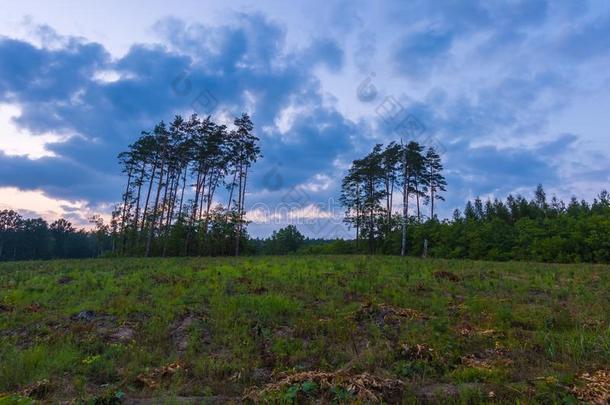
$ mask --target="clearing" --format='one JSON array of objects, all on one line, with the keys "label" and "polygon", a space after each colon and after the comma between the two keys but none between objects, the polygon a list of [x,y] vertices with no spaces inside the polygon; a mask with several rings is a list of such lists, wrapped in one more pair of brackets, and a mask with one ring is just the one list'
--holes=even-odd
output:
[{"label": "clearing", "polygon": [[447,401],[478,403],[550,402],[574,399],[602,403],[610,398],[610,266],[561,265],[406,259],[395,257],[335,256],[298,257],[118,259],[0,263],[0,403],[55,402],[73,400],[104,404],[273,402],[278,403],[336,403],[371,402],[404,403]]}]

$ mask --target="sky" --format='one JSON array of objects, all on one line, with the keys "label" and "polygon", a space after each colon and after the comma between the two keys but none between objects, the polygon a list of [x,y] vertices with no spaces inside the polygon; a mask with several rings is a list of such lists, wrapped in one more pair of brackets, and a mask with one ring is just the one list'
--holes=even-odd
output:
[{"label": "sky", "polygon": [[120,198],[124,181],[115,157],[147,129],[178,114],[211,115],[223,123],[242,111],[251,114],[264,156],[253,167],[246,200],[251,235],[263,236],[291,222],[309,237],[349,237],[354,232],[341,223],[342,208],[338,204],[341,180],[353,160],[367,154],[375,144],[414,139],[441,151],[449,188],[437,211],[445,218],[471,198],[504,198],[510,193],[530,196],[537,185],[544,184],[548,194],[567,200],[573,195],[590,200],[610,184],[610,4],[606,1],[487,0],[457,1],[230,1],[44,1],[3,2],[0,17],[0,209],[14,208],[27,216],[42,216],[49,220],[63,217],[82,227],[93,212],[107,216]]}]

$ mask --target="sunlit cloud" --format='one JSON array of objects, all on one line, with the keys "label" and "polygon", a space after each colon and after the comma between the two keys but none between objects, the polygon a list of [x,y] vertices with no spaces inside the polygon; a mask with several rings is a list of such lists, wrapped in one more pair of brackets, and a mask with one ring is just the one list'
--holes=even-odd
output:
[{"label": "sunlit cloud", "polygon": [[15,125],[14,120],[21,115],[21,110],[18,106],[9,104],[0,104],[0,151],[10,156],[26,156],[31,159],[36,159],[47,156],[55,156],[55,153],[47,148],[47,144],[65,141],[69,136],[50,133],[33,134],[26,130]]},{"label": "sunlit cloud", "polygon": [[62,218],[69,219],[75,226],[86,228],[90,228],[89,218],[93,215],[99,215],[108,223],[111,218],[107,212],[109,207],[101,206],[94,210],[89,207],[87,202],[83,200],[73,201],[48,197],[42,191],[38,190],[25,191],[12,187],[0,187],[0,210],[13,210],[28,218],[41,217],[50,222]]}]

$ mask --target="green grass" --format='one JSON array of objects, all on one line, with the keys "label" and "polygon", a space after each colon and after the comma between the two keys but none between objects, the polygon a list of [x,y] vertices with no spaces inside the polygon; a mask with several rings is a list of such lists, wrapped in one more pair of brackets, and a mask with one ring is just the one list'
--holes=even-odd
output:
[{"label": "green grass", "polygon": [[[51,403],[67,399],[95,403],[117,403],[126,398],[166,398],[168,403],[183,397],[204,397],[223,402],[240,400],[247,392],[264,402],[354,402],[359,393],[349,390],[348,379],[363,373],[390,381],[402,381],[400,396],[372,390],[387,402],[418,402],[449,389],[455,403],[569,403],[575,400],[570,391],[582,373],[610,368],[610,268],[606,266],[401,259],[396,257],[298,257],[139,259],[117,259],[8,263],[0,264],[0,394],[0,403],[27,403],[26,396]],[[309,371],[336,373],[343,374],[326,386],[315,378],[286,384],[281,378]],[[396,316],[386,311],[410,308],[422,317]],[[82,310],[95,312],[91,320],[74,319]],[[426,347],[425,354],[416,354],[416,346]],[[166,369],[176,363],[180,368]]]}]

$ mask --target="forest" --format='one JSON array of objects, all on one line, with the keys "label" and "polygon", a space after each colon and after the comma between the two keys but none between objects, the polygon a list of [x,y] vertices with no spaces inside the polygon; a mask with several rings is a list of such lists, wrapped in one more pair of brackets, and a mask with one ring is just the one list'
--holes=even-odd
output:
[{"label": "forest", "polygon": [[[127,181],[122,201],[113,214],[113,223],[119,239],[115,254],[122,255],[169,256],[188,255],[238,255],[247,237],[245,226],[245,199],[249,168],[261,155],[257,137],[253,135],[253,125],[248,115],[244,114],[234,120],[234,130],[228,130],[226,125],[219,125],[209,117],[201,119],[195,114],[187,120],[177,115],[168,127],[163,121],[156,125],[152,132],[143,132],[141,137],[118,157]],[[224,186],[228,191],[228,199],[225,207],[219,203],[214,205],[218,189]]]},{"label": "forest", "polygon": [[18,260],[128,256],[216,256],[314,254],[372,254],[501,261],[518,260],[572,263],[583,262],[610,263],[610,195],[604,190],[591,203],[574,197],[567,203],[553,196],[549,198],[541,184],[537,188],[531,201],[520,195],[509,195],[505,200],[495,199],[469,201],[463,210],[456,209],[451,218],[438,218],[437,203],[444,201],[448,188],[441,156],[434,148],[427,148],[415,141],[375,145],[369,154],[353,161],[342,182],[340,200],[345,209],[344,221],[355,233],[353,240],[308,239],[293,225],[287,225],[266,238],[251,238],[247,231],[246,210],[246,194],[249,169],[262,156],[258,139],[253,132],[254,125],[246,113],[234,120],[233,130],[215,122],[209,117],[191,116],[188,120],[176,115],[169,125],[162,121],[146,132],[117,157],[126,182],[121,201],[115,206],[108,224],[99,216],[90,217],[90,230],[76,229],[67,219],[59,219],[49,224],[43,218],[25,218],[13,210],[0,210],[0,261]]}]

